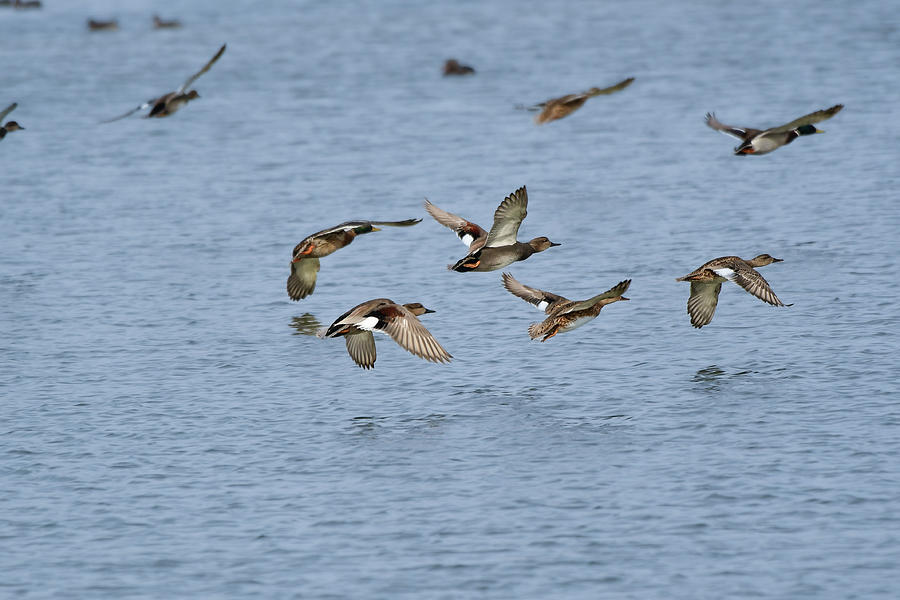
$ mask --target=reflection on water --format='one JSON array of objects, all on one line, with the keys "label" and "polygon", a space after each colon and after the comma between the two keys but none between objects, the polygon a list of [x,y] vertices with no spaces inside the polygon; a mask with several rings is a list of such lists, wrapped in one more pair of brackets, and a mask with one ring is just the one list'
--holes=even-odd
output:
[{"label": "reflection on water", "polygon": [[289,325],[298,331],[293,335],[303,335],[316,336],[319,330],[323,328],[323,326],[316,317],[309,313],[304,313],[302,316],[294,317]]},{"label": "reflection on water", "polygon": [[705,391],[718,391],[721,384],[725,383],[736,378],[753,373],[753,371],[745,369],[731,373],[728,373],[717,365],[711,365],[697,371],[692,380],[693,382],[701,385],[701,389]]}]

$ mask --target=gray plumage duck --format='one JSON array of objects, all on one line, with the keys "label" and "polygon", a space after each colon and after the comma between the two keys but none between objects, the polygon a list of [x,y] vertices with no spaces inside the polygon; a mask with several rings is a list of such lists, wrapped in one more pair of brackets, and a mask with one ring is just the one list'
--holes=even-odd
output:
[{"label": "gray plumage duck", "polygon": [[439,208],[425,200],[426,211],[441,224],[453,230],[469,248],[469,253],[453,265],[447,266],[451,270],[459,272],[478,271],[492,271],[500,269],[514,262],[527,259],[533,254],[561,244],[552,242],[545,236],[537,237],[526,243],[517,240],[518,231],[523,219],[527,216],[528,197],[526,187],[523,186],[505,198],[495,211],[493,224],[489,233],[474,223]]}]

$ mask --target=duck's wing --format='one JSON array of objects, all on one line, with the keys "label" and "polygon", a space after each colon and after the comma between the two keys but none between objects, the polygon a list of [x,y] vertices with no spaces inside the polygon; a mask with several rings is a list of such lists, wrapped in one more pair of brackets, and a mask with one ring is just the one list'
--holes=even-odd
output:
[{"label": "duck's wing", "polygon": [[414,225],[419,223],[423,220],[420,218],[413,218],[400,221],[365,221],[361,223],[366,223],[379,226],[406,227]]},{"label": "duck's wing", "polygon": [[843,104],[838,104],[827,109],[819,110],[794,120],[786,124],[766,130],[765,133],[783,133],[791,131],[804,125],[817,123],[830,118],[839,112],[843,108]]},{"label": "duck's wing", "polygon": [[745,139],[749,133],[757,130],[732,126],[724,124],[717,119],[714,113],[707,113],[705,119],[705,123],[711,128],[741,140]]},{"label": "duck's wing", "polygon": [[539,289],[526,286],[515,279],[510,273],[504,272],[502,275],[503,284],[507,291],[533,305],[548,314],[563,302],[569,302],[569,300],[561,296],[545,291]]},{"label": "duck's wing", "polygon": [[527,215],[527,204],[528,200],[526,187],[523,186],[505,198],[495,211],[493,224],[484,244],[485,247],[495,247],[515,244],[517,240],[517,234],[522,221]]},{"label": "duck's wing", "polygon": [[370,221],[364,220],[348,221],[312,234],[306,239],[310,239],[326,235],[345,231],[366,225],[381,226],[387,226],[402,227],[414,225],[422,221],[422,219],[413,218],[401,221]]},{"label": "duck's wing", "polygon": [[713,269],[715,273],[739,285],[749,293],[769,304],[777,306],[785,306],[777,297],[763,276],[755,268],[741,264],[735,264],[730,267],[727,266]]},{"label": "duck's wing", "polygon": [[376,349],[374,337],[372,331],[359,331],[344,336],[347,350],[351,357],[358,366],[364,369],[373,369],[376,358]]},{"label": "duck's wing", "polygon": [[137,112],[148,108],[152,106],[158,102],[160,98],[153,98],[121,115],[99,122],[102,124],[108,123],[123,119]]},{"label": "duck's wing", "polygon": [[[17,108],[17,103],[13,102],[1,112],[0,113],[0,121],[1,121],[10,113]],[[1,126],[3,124],[1,123],[0,123]]]},{"label": "duck's wing", "polygon": [[634,80],[633,76],[606,88],[593,88],[587,92],[584,93],[590,97],[601,95],[608,95],[622,90],[629,86]]},{"label": "duck's wing", "polygon": [[721,281],[691,281],[691,293],[687,305],[687,311],[690,315],[691,323],[695,328],[700,328],[710,323],[714,315],[721,287]]},{"label": "duck's wing", "polygon": [[631,279],[620,282],[612,288],[603,293],[586,300],[575,303],[570,307],[567,307],[561,314],[587,309],[592,307],[603,300],[622,296],[631,284]]},{"label": "duck's wing", "polygon": [[225,50],[227,44],[223,44],[216,54],[196,73],[187,79],[176,92],[176,94],[182,94],[195,81],[202,75],[209,70],[214,63],[221,57]]},{"label": "duck's wing", "polygon": [[300,300],[312,294],[315,288],[317,277],[317,273],[320,268],[320,262],[318,258],[304,258],[296,262],[291,262],[291,272],[287,280],[287,291],[291,300]]},{"label": "duck's wing", "polygon": [[386,319],[387,323],[384,330],[391,338],[405,349],[418,357],[434,362],[449,362],[452,357],[437,341],[421,323],[412,312],[401,305],[393,305],[383,310],[382,314],[390,318]]},{"label": "duck's wing", "polygon": [[[475,250],[482,245],[484,240],[488,234],[483,228],[476,224],[456,215],[443,210],[434,205],[426,199],[424,205],[427,212],[439,223],[449,228],[455,232],[464,244],[468,246],[471,252]],[[480,243],[476,247],[476,242]]]}]

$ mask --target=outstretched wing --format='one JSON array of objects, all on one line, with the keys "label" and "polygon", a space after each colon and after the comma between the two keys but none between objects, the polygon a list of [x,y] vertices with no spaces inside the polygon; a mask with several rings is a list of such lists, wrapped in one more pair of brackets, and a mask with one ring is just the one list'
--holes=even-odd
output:
[{"label": "outstretched wing", "polygon": [[210,69],[213,64],[221,57],[225,50],[227,44],[224,44],[213,57],[207,62],[203,68],[186,80],[176,92],[179,95],[185,92],[193,82]]},{"label": "outstretched wing", "polygon": [[129,116],[138,111],[146,109],[155,104],[160,98],[154,98],[138,106],[123,114],[110,119],[104,120],[99,123],[103,124],[108,123],[123,119]]},{"label": "outstretched wing", "polygon": [[[455,232],[464,244],[469,247],[470,252],[476,250],[482,245],[488,234],[485,230],[478,225],[454,214],[443,210],[434,205],[426,199],[424,204],[427,212],[439,223],[449,228]],[[475,242],[479,242],[477,246]]]},{"label": "outstretched wing", "polygon": [[[18,103],[14,102],[11,104],[1,112],[0,113],[0,121],[1,121],[10,113],[17,108],[17,104]],[[1,126],[3,124],[1,123],[0,123]]]},{"label": "outstretched wing", "polygon": [[400,305],[393,306],[401,313],[397,318],[389,319],[384,330],[391,338],[406,350],[419,357],[434,362],[449,362],[452,357],[437,341],[415,316],[411,311]]},{"label": "outstretched wing", "polygon": [[700,328],[711,322],[716,308],[719,294],[721,290],[722,281],[691,281],[691,293],[687,305],[687,311],[690,315],[691,323],[695,328]]},{"label": "outstretched wing", "polygon": [[622,296],[631,284],[631,279],[620,282],[612,288],[602,293],[591,298],[574,304],[570,307],[566,308],[561,314],[587,309],[592,307],[603,300]]},{"label": "outstretched wing", "polygon": [[350,230],[359,227],[367,225],[387,226],[402,227],[414,225],[421,222],[421,218],[406,219],[408,220],[387,222],[385,221],[370,221],[364,220],[348,221],[315,233],[309,236],[306,239],[318,237],[333,233]]},{"label": "outstretched wing", "polygon": [[751,267],[733,269],[727,268],[722,268],[714,269],[715,273],[739,285],[749,293],[763,301],[776,306],[785,306],[777,297],[768,283],[760,273]]},{"label": "outstretched wing", "polygon": [[348,353],[357,365],[364,369],[373,369],[376,358],[376,349],[374,337],[372,331],[359,331],[344,336]]},{"label": "outstretched wing", "polygon": [[746,137],[749,129],[722,124],[716,117],[714,113],[707,113],[705,119],[706,124],[713,129],[742,140]]},{"label": "outstretched wing", "polygon": [[505,272],[502,274],[503,286],[512,294],[532,304],[541,310],[549,314],[557,306],[562,302],[568,302],[567,298],[542,290],[526,286],[515,279],[510,273]]},{"label": "outstretched wing", "polygon": [[485,247],[495,247],[516,244],[518,230],[522,221],[527,215],[527,204],[528,200],[526,187],[523,186],[505,198],[495,211],[493,224],[485,242]]},{"label": "outstretched wing", "polygon": [[591,88],[586,94],[591,97],[601,95],[608,95],[622,90],[629,86],[634,80],[633,76],[618,83],[606,88]]},{"label": "outstretched wing", "polygon": [[287,291],[291,300],[299,300],[305,298],[314,292],[316,284],[317,276],[320,266],[320,262],[318,258],[308,257],[291,263],[291,272],[287,280]]},{"label": "outstretched wing", "polygon": [[765,133],[782,133],[794,130],[804,125],[817,123],[829,119],[839,112],[843,108],[843,104],[838,104],[827,109],[819,110],[794,120],[784,125],[769,129]]}]

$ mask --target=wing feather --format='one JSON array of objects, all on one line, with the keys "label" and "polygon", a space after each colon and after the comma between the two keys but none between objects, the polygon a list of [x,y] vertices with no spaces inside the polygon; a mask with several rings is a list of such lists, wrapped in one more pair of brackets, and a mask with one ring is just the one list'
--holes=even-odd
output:
[{"label": "wing feather", "polygon": [[397,304],[396,308],[402,313],[395,318],[389,320],[384,330],[392,339],[409,352],[421,358],[434,362],[449,362],[452,357],[437,341],[409,310]]},{"label": "wing feather", "polygon": [[716,117],[714,113],[707,113],[706,116],[705,121],[708,126],[713,129],[742,140],[746,137],[748,130],[745,128],[741,128],[723,124]]},{"label": "wing feather", "polygon": [[287,280],[287,291],[291,300],[299,300],[305,298],[313,293],[316,285],[317,273],[320,267],[320,262],[318,258],[308,257],[291,263],[291,273]]},{"label": "wing feather", "polygon": [[[548,292],[527,286],[519,282],[509,273],[504,272],[502,275],[503,284],[507,291],[544,311],[547,315],[563,302],[569,302],[569,300],[561,296]],[[540,304],[544,304],[543,308]]]},{"label": "wing feather", "polygon": [[[17,108],[17,103],[13,102],[1,112],[0,113],[0,121],[1,121],[10,113]],[[1,126],[3,124],[1,123],[0,123]]]},{"label": "wing feather", "polygon": [[690,315],[691,323],[695,328],[700,328],[710,323],[714,315],[722,282],[721,281],[691,281],[691,293],[687,305],[687,311]]},{"label": "wing feather", "polygon": [[182,94],[188,87],[202,75],[208,71],[212,66],[223,54],[226,48],[227,44],[223,44],[221,48],[217,52],[199,71],[188,78],[176,92],[176,95]]},{"label": "wing feather", "polygon": [[485,247],[495,247],[516,244],[518,231],[522,221],[527,215],[527,207],[528,199],[526,187],[522,186],[503,200],[495,211],[493,224],[485,242]]},{"label": "wing feather", "polygon": [[374,337],[372,331],[360,331],[360,332],[349,334],[344,336],[348,353],[357,365],[364,369],[373,369],[376,358],[376,349]]},{"label": "wing feather", "polygon": [[782,133],[794,130],[804,125],[817,123],[829,119],[842,110],[843,104],[839,104],[826,109],[816,111],[794,120],[786,124],[766,130],[766,133]]}]

